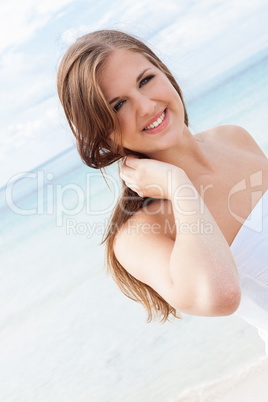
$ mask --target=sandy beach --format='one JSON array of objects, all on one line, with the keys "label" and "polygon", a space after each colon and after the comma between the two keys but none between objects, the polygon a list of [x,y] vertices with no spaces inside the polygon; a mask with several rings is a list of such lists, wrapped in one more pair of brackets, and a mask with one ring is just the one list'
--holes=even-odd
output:
[{"label": "sandy beach", "polygon": [[227,377],[223,380],[201,386],[189,392],[185,392],[178,397],[174,402],[251,402],[253,401],[258,402],[267,402],[268,398],[268,359],[264,357],[257,363],[239,372],[233,374],[233,376]]}]

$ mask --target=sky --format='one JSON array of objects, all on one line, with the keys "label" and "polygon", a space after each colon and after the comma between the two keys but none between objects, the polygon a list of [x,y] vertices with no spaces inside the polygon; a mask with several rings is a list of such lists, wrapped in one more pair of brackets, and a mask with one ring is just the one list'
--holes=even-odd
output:
[{"label": "sky", "polygon": [[193,94],[199,85],[208,81],[267,46],[268,42],[268,0],[168,0],[164,2],[159,0],[101,0],[97,1],[69,0],[44,0],[40,2],[33,0],[10,0],[6,3],[2,0],[0,4],[0,104],[1,111],[0,128],[0,155],[2,167],[0,178],[0,187],[24,172],[30,170],[74,145],[74,139],[66,123],[56,92],[56,75],[59,62],[65,50],[80,35],[98,29],[109,28],[120,29],[138,36],[149,44],[174,73],[185,94]]}]

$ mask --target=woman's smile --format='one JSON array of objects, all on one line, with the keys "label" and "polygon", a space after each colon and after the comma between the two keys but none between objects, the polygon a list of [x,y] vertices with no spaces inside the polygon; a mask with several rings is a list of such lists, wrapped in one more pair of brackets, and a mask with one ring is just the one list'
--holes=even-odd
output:
[{"label": "woman's smile", "polygon": [[152,134],[157,133],[165,129],[167,126],[169,122],[169,116],[167,108],[161,113],[160,117],[157,117],[157,116],[152,119],[152,123],[148,122],[146,125],[146,127],[141,131],[145,131],[147,135],[148,134]]}]

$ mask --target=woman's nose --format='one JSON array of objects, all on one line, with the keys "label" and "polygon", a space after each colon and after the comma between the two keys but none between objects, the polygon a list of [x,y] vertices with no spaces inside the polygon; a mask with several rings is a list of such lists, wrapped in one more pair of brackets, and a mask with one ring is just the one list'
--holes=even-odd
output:
[{"label": "woman's nose", "polygon": [[150,115],[154,114],[155,110],[155,102],[146,96],[141,95],[137,101],[137,107],[139,115],[142,117],[147,116],[145,115]]}]

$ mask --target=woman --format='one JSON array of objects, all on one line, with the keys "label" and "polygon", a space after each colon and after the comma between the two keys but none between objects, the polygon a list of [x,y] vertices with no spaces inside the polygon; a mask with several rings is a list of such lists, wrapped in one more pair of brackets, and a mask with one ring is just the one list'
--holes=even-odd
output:
[{"label": "woman", "polygon": [[[192,135],[188,127],[188,117],[180,88],[169,70],[147,46],[135,38],[119,31],[101,30],[81,37],[68,49],[61,62],[58,74],[58,93],[70,126],[77,140],[78,149],[82,159],[88,166],[101,169],[116,161],[121,161],[120,175],[122,179],[123,191],[113,215],[106,236],[108,267],[118,285],[127,296],[143,304],[148,313],[149,320],[155,315],[159,315],[164,322],[171,315],[178,317],[176,310],[192,315],[211,316],[230,315],[236,311],[260,330],[261,335],[268,345],[268,266],[265,257],[268,234],[267,211],[268,163],[267,158],[247,131],[237,126],[220,126]],[[263,230],[253,229],[251,216],[256,225],[263,222]]]}]

